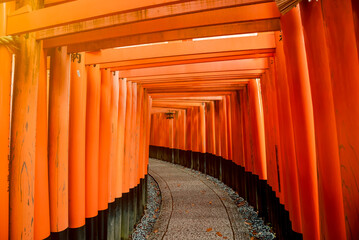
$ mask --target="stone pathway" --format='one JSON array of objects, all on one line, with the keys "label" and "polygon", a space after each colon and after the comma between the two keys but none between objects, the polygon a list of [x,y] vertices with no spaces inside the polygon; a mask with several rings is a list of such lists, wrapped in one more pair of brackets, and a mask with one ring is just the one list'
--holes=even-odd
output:
[{"label": "stone pathway", "polygon": [[183,167],[158,160],[150,159],[149,173],[158,183],[161,191],[162,199],[161,210],[159,218],[154,226],[154,230],[148,239],[174,239],[178,240],[187,239],[230,239],[245,240],[250,239],[248,231],[241,216],[237,211],[237,207],[230,198],[226,192],[214,183],[202,176],[196,175],[189,170]]}]

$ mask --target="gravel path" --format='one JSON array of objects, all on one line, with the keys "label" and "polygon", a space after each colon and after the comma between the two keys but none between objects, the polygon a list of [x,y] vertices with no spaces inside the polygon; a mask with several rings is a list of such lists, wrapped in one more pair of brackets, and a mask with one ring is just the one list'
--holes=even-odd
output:
[{"label": "gravel path", "polygon": [[136,228],[132,235],[132,239],[141,240],[150,239],[250,239],[271,240],[275,238],[275,234],[270,229],[247,202],[222,182],[215,178],[181,166],[158,160],[150,159],[150,168],[149,172],[154,178],[150,177],[148,183],[148,205],[144,216]]},{"label": "gravel path", "polygon": [[160,212],[161,200],[161,193],[158,185],[156,181],[149,174],[148,178],[148,182],[147,186],[148,192],[147,204],[146,206],[145,213],[140,222],[136,227],[133,232],[131,238],[134,240],[141,240],[148,239],[149,236],[153,230],[154,225],[159,216]]},{"label": "gravel path", "polygon": [[154,231],[149,237],[149,239],[196,239],[200,240],[207,239],[226,239],[249,240],[250,237],[245,223],[238,211],[237,207],[227,193],[221,188],[201,175],[195,174],[190,170],[180,166],[157,160],[150,159],[150,174],[155,178],[159,185],[162,196],[162,203],[160,216],[154,227]]}]

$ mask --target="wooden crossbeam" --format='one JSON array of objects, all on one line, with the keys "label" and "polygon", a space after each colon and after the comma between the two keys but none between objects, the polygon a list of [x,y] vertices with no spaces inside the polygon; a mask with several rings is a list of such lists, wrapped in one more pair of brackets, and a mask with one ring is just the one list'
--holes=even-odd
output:
[{"label": "wooden crossbeam", "polygon": [[[157,19],[116,26],[90,31],[71,34],[48,39],[44,43],[44,47],[49,48],[55,47],[63,45],[68,45],[69,52],[82,51],[91,51],[108,48],[148,43],[205,37],[254,32],[276,31],[280,29],[279,18],[279,13],[275,3],[263,3],[261,4],[244,6],[233,8],[215,10]],[[262,12],[264,14],[257,15]]]},{"label": "wooden crossbeam", "polygon": [[148,89],[155,88],[180,88],[190,86],[190,87],[195,86],[200,86],[198,87],[211,85],[216,86],[214,85],[235,84],[246,85],[251,80],[247,79],[234,79],[232,80],[225,80],[219,81],[215,80],[209,81],[211,80],[201,81],[179,82],[174,82],[156,83],[152,83],[142,84],[143,87]]},{"label": "wooden crossbeam", "polygon": [[177,91],[179,92],[157,93],[149,93],[149,95],[153,100],[158,99],[164,98],[185,97],[210,97],[217,96],[215,97],[222,96],[220,97],[232,94],[235,91],[215,91],[217,92],[209,91],[197,92],[191,93],[183,91]]},{"label": "wooden crossbeam", "polygon": [[[264,33],[253,36],[224,39],[220,39],[201,41],[189,41],[171,42],[164,44],[116,49],[106,49],[99,52],[89,53],[86,54],[86,64],[103,64],[102,67],[107,68],[118,66],[125,66],[154,63],[159,63],[167,61],[173,62],[183,60],[188,60],[196,58],[213,58],[223,56],[227,56],[246,55],[267,52],[273,52],[275,48],[275,42],[274,35],[271,31],[270,33]],[[268,50],[266,51],[256,51],[258,50]],[[202,57],[196,55],[203,55]],[[240,51],[242,53],[236,53]]]},{"label": "wooden crossbeam", "polygon": [[120,77],[125,78],[132,77],[136,77],[157,76],[175,74],[194,73],[217,72],[235,70],[260,70],[268,68],[268,58],[258,58],[256,59],[243,59],[239,60],[225,61],[211,63],[199,63],[179,65],[162,67],[147,68],[130,70],[120,71]]},{"label": "wooden crossbeam", "polygon": [[47,28],[81,21],[103,17],[125,12],[133,11],[169,4],[191,1],[192,0],[133,0],[129,1],[107,0],[76,0],[78,1],[69,2],[62,4],[37,10],[23,14],[16,15],[8,17],[7,30],[7,35],[13,35],[27,32],[31,32]]},{"label": "wooden crossbeam", "polygon": [[210,79],[213,80],[231,79],[248,78],[256,78],[260,76],[263,72],[263,70],[233,70],[231,71],[210,72],[198,73],[194,73],[172,74],[160,76],[153,75],[155,76],[133,77],[128,77],[127,80],[134,82],[140,83],[153,82],[162,82],[183,81],[206,80]]},{"label": "wooden crossbeam", "polygon": [[[172,15],[179,15],[204,11],[215,10],[215,9],[232,7],[251,4],[267,2],[271,2],[271,0],[224,0],[218,1],[198,0],[194,0],[189,2],[166,5],[130,12],[122,13],[100,18],[93,20],[93,19],[76,23],[69,24],[38,31],[37,34],[39,39],[47,38],[70,34],[87,31],[119,25],[148,20],[168,17]],[[55,1],[62,1],[60,0],[52,0]]]}]

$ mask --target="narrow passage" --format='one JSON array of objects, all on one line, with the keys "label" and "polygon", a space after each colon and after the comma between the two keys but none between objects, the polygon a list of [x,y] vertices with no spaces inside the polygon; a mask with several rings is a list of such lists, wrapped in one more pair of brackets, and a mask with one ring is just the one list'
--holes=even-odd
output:
[{"label": "narrow passage", "polygon": [[150,239],[230,239],[245,240],[249,239],[249,233],[245,226],[244,221],[238,212],[236,206],[225,191],[211,181],[208,180],[203,176],[183,167],[158,160],[150,159],[149,164],[149,172],[159,184],[162,196],[162,203],[160,216],[154,227],[154,232],[151,234]]}]

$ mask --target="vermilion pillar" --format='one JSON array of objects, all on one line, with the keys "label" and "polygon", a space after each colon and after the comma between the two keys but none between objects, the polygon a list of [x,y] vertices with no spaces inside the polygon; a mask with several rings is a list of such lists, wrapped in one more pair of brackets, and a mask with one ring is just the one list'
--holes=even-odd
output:
[{"label": "vermilion pillar", "polygon": [[[9,191],[8,193],[9,185],[9,147],[10,125],[10,111],[11,89],[11,82],[12,60],[12,54],[4,47],[0,46],[0,183],[0,203],[3,208],[0,212],[0,239],[9,239]],[[1,11],[1,5],[0,8]]]},{"label": "vermilion pillar", "polygon": [[269,57],[269,62],[270,70],[268,70],[262,75],[261,82],[261,90],[263,101],[263,112],[265,125],[266,153],[268,183],[273,189],[278,197],[282,200],[281,195],[281,182],[280,173],[281,167],[279,151],[281,150],[279,142],[278,127],[277,105],[276,96],[277,98],[276,91],[274,69],[274,59]]},{"label": "vermilion pillar", "polygon": [[293,230],[299,233],[302,232],[300,204],[299,199],[298,177],[297,172],[297,164],[295,151],[294,136],[289,91],[285,63],[285,59],[283,47],[283,41],[279,40],[282,38],[278,31],[276,34],[276,56],[275,60],[277,77],[275,79],[276,83],[278,108],[278,114],[279,128],[281,148],[281,157],[283,160],[283,179],[282,183],[285,194],[284,195],[286,205],[285,206],[289,211],[291,221]]},{"label": "vermilion pillar", "polygon": [[99,154],[98,177],[98,187],[98,210],[102,211],[108,209],[108,191],[109,171],[109,167],[111,148],[111,142],[112,138],[111,133],[111,95],[112,81],[112,77],[111,73],[109,69],[101,69],[101,86],[100,117]]},{"label": "vermilion pillar", "polygon": [[243,138],[244,154],[245,170],[253,172],[253,151],[254,153],[253,146],[253,133],[250,132],[250,129],[252,129],[251,123],[249,119],[250,119],[249,102],[248,87],[247,85],[240,93],[240,100],[242,108],[243,126]]},{"label": "vermilion pillar", "polygon": [[117,146],[118,146],[117,142],[118,138],[117,133],[118,135],[118,123],[119,101],[119,72],[112,72],[111,81],[111,107],[110,111],[111,119],[111,146],[110,150],[109,173],[109,178],[108,187],[109,185],[108,199],[109,203],[114,202],[116,197],[116,176],[117,174],[116,169],[118,169]]},{"label": "vermilion pillar", "polygon": [[215,115],[215,119],[214,117],[215,123],[215,148],[216,156],[221,156],[222,152],[221,146],[222,138],[221,140],[220,119],[220,114],[219,109],[220,101],[215,101],[214,109]]},{"label": "vermilion pillar", "polygon": [[302,2],[301,9],[304,37],[307,55],[312,97],[316,139],[316,149],[318,165],[319,203],[321,230],[324,239],[346,239],[345,223],[340,166],[337,129],[336,128],[335,109],[332,90],[332,83],[327,44],[326,44],[321,2],[315,2],[309,4]]},{"label": "vermilion pillar", "polygon": [[245,166],[244,161],[244,156],[242,127],[243,123],[242,114],[240,106],[239,97],[238,92],[236,92],[231,95],[232,109],[232,115],[231,113],[232,121],[232,137],[233,161],[237,164],[241,166]]},{"label": "vermilion pillar", "polygon": [[69,73],[70,61],[66,46],[60,48],[56,48],[51,56],[50,80],[49,101],[49,167],[50,199],[50,222],[51,232],[57,233],[63,231],[68,228],[68,164],[69,128],[69,104],[70,84]]},{"label": "vermilion pillar", "polygon": [[337,132],[341,171],[341,175],[343,190],[344,211],[346,220],[346,231],[348,239],[356,239],[359,234],[359,193],[358,189],[359,175],[359,162],[357,159],[359,148],[359,123],[357,120],[359,116],[358,94],[359,88],[359,70],[358,47],[357,42],[358,32],[356,26],[353,22],[353,14],[358,14],[358,5],[357,1],[344,0],[339,2],[335,1],[322,0],[321,6],[323,17],[325,38],[328,51],[329,66],[332,86],[332,90],[335,113],[335,117]]},{"label": "vermilion pillar", "polygon": [[205,104],[203,103],[199,108],[199,126],[198,130],[200,135],[200,139],[199,146],[200,144],[200,149],[199,149],[201,153],[206,153],[206,126],[205,122],[206,118],[205,113]]},{"label": "vermilion pillar", "polygon": [[178,112],[178,141],[179,139],[178,148],[181,150],[185,150],[185,145],[186,139],[185,132],[186,134],[185,127],[185,112],[186,111],[182,110]]},{"label": "vermilion pillar", "polygon": [[195,152],[199,152],[199,133],[201,133],[197,130],[199,130],[199,123],[198,125],[199,117],[198,119],[199,111],[199,107],[193,107],[191,116],[192,116],[191,134],[192,137],[191,150]]},{"label": "vermilion pillar", "polygon": [[138,164],[135,151],[136,151],[136,145],[138,144],[136,141],[136,132],[135,134],[136,126],[137,105],[137,83],[132,83],[132,104],[131,109],[132,113],[131,114],[131,119],[130,140],[131,144],[130,155],[130,170],[129,174],[130,180],[130,189],[134,188],[137,184],[136,185],[137,179],[137,170]]},{"label": "vermilion pillar", "polygon": [[35,172],[35,188],[34,211],[34,239],[44,239],[50,236],[49,189],[48,166],[48,101],[47,86],[48,88],[47,79],[47,55],[46,51],[42,51],[40,58],[40,68],[39,77],[38,98],[37,115],[36,138],[36,149]]},{"label": "vermilion pillar", "polygon": [[123,169],[123,193],[128,193],[130,188],[129,183],[131,182],[129,181],[130,175],[130,166],[131,158],[130,154],[131,146],[131,131],[132,107],[132,92],[133,94],[132,88],[132,84],[131,82],[127,82],[127,95],[126,108],[125,129],[125,141],[124,156],[125,154]]},{"label": "vermilion pillar", "polygon": [[227,110],[226,99],[224,96],[223,100],[219,101],[219,136],[220,140],[221,156],[226,159],[228,159],[228,135],[227,128],[228,130],[227,119]]},{"label": "vermilion pillar", "polygon": [[232,108],[232,104],[230,100],[230,95],[226,95],[225,100],[226,98],[225,104],[226,102],[226,108],[227,112],[226,116],[227,130],[227,140],[228,156],[228,160],[233,160],[232,143]]},{"label": "vermilion pillar", "polygon": [[125,131],[126,109],[126,98],[127,92],[126,79],[120,77],[119,82],[119,102],[118,123],[118,133],[117,138],[118,136],[117,145],[117,153],[118,163],[116,171],[117,192],[116,197],[118,198],[122,196],[123,186],[122,187],[123,175],[124,156],[125,138]]},{"label": "vermilion pillar", "polygon": [[69,228],[79,228],[85,225],[85,148],[86,138],[85,140],[86,132],[86,103],[87,79],[85,65],[85,53],[80,54],[72,54],[70,82],[70,105],[69,128]]},{"label": "vermilion pillar", "polygon": [[[36,41],[36,33],[20,34],[17,42],[19,49],[17,52],[13,91],[13,104],[11,124],[11,131],[10,160],[9,171],[10,175],[9,180],[10,205],[9,218],[10,222],[9,227],[9,239],[33,239],[34,235],[34,227],[33,223],[34,213],[34,188],[36,152],[36,133],[38,89],[40,60],[41,50],[42,52],[41,41]],[[26,1],[16,2],[16,8],[19,9],[24,6],[28,6],[32,9],[36,10],[42,6],[40,1]],[[7,112],[6,102],[8,98],[4,98],[5,112]],[[7,92],[6,81],[4,78],[4,91]],[[3,19],[1,18],[1,29],[3,25]],[[5,121],[4,127],[8,126]],[[4,60],[7,61],[6,54]],[[4,152],[7,154],[6,147]],[[1,74],[7,75],[7,72]]]},{"label": "vermilion pillar", "polygon": [[210,151],[207,151],[215,155],[216,153],[216,144],[215,125],[215,117],[214,102],[212,101],[208,103],[208,112],[207,116],[208,122],[208,127],[209,131],[208,132],[207,139],[209,139],[208,144]]},{"label": "vermilion pillar", "polygon": [[258,175],[261,180],[267,180],[266,152],[265,143],[264,120],[263,115],[262,102],[260,88],[260,83],[259,79],[254,79],[249,82],[249,96],[251,100],[252,113],[252,126],[255,142],[254,148],[256,153],[256,159],[253,160],[254,173]]},{"label": "vermilion pillar", "polygon": [[144,162],[144,155],[143,153],[145,148],[144,147],[144,140],[145,136],[144,129],[144,114],[145,110],[144,91],[143,87],[139,84],[138,85],[138,90],[137,113],[136,123],[137,127],[136,134],[137,134],[138,148],[136,153],[136,157],[138,160],[138,166],[137,176],[138,180],[144,178],[144,170],[143,166]]},{"label": "vermilion pillar", "polygon": [[[0,213],[0,239],[9,239],[9,170],[9,151],[10,121],[10,113],[11,91],[12,60],[12,54],[5,46],[0,46],[0,205],[4,207]],[[4,4],[0,4],[0,36],[4,36],[6,33],[6,12],[7,7],[5,2]]]},{"label": "vermilion pillar", "polygon": [[192,108],[187,108],[186,113],[186,145],[186,150],[189,151],[191,150],[192,140],[192,130],[191,132],[192,124]]},{"label": "vermilion pillar", "polygon": [[145,145],[146,149],[145,158],[146,161],[144,166],[145,170],[145,174],[149,173],[148,172],[148,168],[149,154],[149,145],[150,135],[151,117],[152,99],[152,98],[147,95],[146,90],[145,92],[145,96],[147,109],[146,113],[147,117],[146,126],[146,140]]},{"label": "vermilion pillar", "polygon": [[87,73],[87,93],[86,116],[86,162],[85,167],[86,171],[85,173],[86,185],[85,189],[86,199],[85,203],[86,211],[86,218],[92,218],[98,215],[98,176],[99,154],[99,137],[100,115],[100,106],[101,84],[101,73],[98,65],[96,66],[92,65],[86,67]]},{"label": "vermilion pillar", "polygon": [[313,113],[311,94],[306,54],[305,49],[299,10],[298,6],[286,14],[282,16],[281,21],[283,36],[284,49],[286,61],[288,82],[290,93],[290,99],[292,110],[294,135],[297,161],[297,167],[301,209],[303,235],[306,240],[306,238],[315,240],[320,238],[319,229],[319,209],[318,194],[317,165],[316,158]]}]

